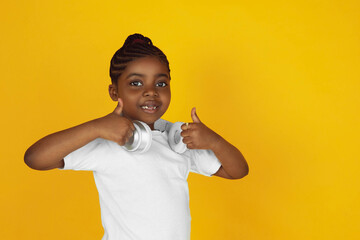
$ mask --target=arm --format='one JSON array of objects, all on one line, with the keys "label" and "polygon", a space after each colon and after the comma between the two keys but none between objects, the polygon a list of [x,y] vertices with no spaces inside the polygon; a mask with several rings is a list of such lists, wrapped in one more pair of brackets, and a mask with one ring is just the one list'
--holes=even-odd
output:
[{"label": "arm", "polygon": [[219,135],[202,123],[196,114],[194,107],[191,113],[193,122],[187,126],[182,124],[182,130],[183,141],[189,149],[208,149],[212,150],[221,163],[222,166],[218,169],[220,170],[213,175],[229,179],[239,179],[247,175],[249,170],[248,165],[245,159],[239,150]]},{"label": "arm", "polygon": [[100,137],[106,139],[119,143],[119,145],[124,145],[132,135],[135,128],[131,121],[121,116],[122,109],[123,105],[120,99],[118,105],[113,112],[104,117],[92,120],[71,128],[51,134],[41,139],[28,148],[25,153],[24,160],[25,162],[30,168],[38,170],[49,170],[55,168],[60,168],[64,167],[64,162],[63,158],[72,152],[93,140]]},{"label": "arm", "polygon": [[51,134],[41,139],[28,148],[25,154],[24,159],[26,164],[31,168],[38,170],[49,170],[55,168],[62,168],[64,164],[63,158],[70,153],[83,146],[98,137],[97,136],[94,121],[90,121],[74,127],[61,131]]},{"label": "arm", "polygon": [[232,179],[239,179],[244,177],[248,174],[249,170],[248,164],[243,156],[239,150],[220,136],[218,134],[218,140],[214,142],[210,148],[215,154],[217,158],[218,158],[222,165],[218,171],[214,175],[221,177]]}]

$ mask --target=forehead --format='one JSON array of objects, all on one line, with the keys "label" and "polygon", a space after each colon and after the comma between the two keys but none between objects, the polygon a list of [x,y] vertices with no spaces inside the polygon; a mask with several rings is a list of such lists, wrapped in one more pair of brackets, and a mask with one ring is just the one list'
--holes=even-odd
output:
[{"label": "forehead", "polygon": [[168,70],[166,65],[157,58],[158,57],[148,56],[150,57],[146,57],[140,58],[130,62],[127,66],[122,75],[122,77],[126,78],[129,74],[133,73],[137,73],[150,76],[154,76],[160,73],[164,73],[168,74]]}]

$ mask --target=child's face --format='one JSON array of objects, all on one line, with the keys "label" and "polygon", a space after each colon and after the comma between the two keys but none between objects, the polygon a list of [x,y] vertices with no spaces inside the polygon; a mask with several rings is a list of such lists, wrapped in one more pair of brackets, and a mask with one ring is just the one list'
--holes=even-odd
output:
[{"label": "child's face", "polygon": [[158,58],[149,56],[147,57],[140,58],[129,63],[124,71],[119,78],[116,86],[112,84],[109,87],[109,92],[111,97],[115,102],[119,96],[123,101],[123,116],[128,118],[131,120],[139,120],[148,124],[153,131],[154,127],[154,122],[160,118],[166,111],[170,103],[171,96],[170,87],[169,72],[165,64],[161,62]]}]

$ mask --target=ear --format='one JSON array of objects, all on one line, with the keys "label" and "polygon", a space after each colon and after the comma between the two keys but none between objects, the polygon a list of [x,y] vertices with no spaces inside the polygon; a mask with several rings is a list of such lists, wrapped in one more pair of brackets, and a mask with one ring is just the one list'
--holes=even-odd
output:
[{"label": "ear", "polygon": [[108,89],[109,93],[110,96],[113,101],[118,101],[117,86],[114,84],[110,84]]}]

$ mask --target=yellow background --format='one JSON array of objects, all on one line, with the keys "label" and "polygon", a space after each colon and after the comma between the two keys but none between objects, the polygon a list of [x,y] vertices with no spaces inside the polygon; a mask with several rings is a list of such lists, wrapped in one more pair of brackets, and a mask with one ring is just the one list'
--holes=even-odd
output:
[{"label": "yellow background", "polygon": [[23,156],[27,148],[37,140],[49,134],[109,114],[117,105],[109,98],[107,90],[110,80],[108,75],[109,61],[116,50],[121,47],[129,34],[140,33],[150,38],[168,57],[172,76],[172,102],[164,118],[173,121],[191,121],[190,110],[195,106],[200,119],[234,145],[242,152],[249,164],[250,172],[245,178],[233,181],[214,177],[210,178],[193,173],[189,174],[190,201],[192,220],[192,239],[242,239],[246,240],[289,239],[358,239],[360,232],[359,148],[360,26],[359,16],[360,6],[359,1],[228,1],[84,1],[3,1],[0,16],[1,80],[0,91],[1,113],[1,206],[0,239],[101,239],[103,234],[97,190],[91,172],[67,171],[34,171],[23,163]]}]

